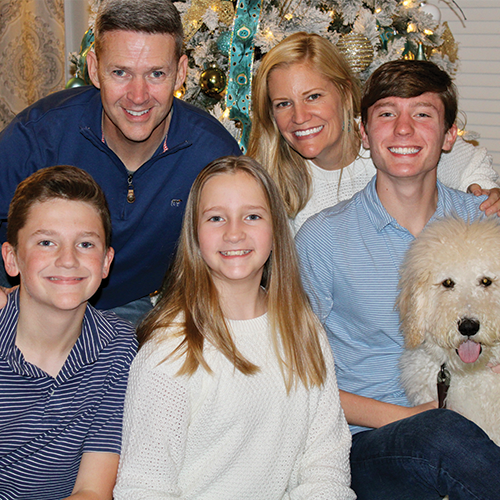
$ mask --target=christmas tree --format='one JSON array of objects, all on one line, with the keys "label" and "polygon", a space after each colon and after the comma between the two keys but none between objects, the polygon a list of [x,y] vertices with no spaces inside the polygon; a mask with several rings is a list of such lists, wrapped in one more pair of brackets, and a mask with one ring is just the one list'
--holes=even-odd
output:
[{"label": "christmas tree", "polygon": [[[365,81],[375,69],[386,61],[404,58],[429,59],[452,75],[456,72],[458,64],[456,44],[446,23],[440,24],[440,11],[437,6],[424,1],[404,0],[237,0],[181,0],[174,2],[182,16],[185,33],[185,46],[189,61],[189,69],[185,86],[177,96],[212,113],[246,146],[250,125],[251,78],[262,57],[279,42],[294,32],[303,31],[320,34],[338,46],[361,81]],[[453,0],[439,0],[458,13],[462,11]],[[82,57],[74,55],[74,62],[84,71]],[[94,14],[99,0],[92,0]]]},{"label": "christmas tree", "polygon": [[[241,0],[235,5],[229,0],[185,0],[174,3],[181,13],[186,34],[185,41],[189,64],[188,76],[182,98],[213,113],[238,137],[238,133],[231,119],[244,123],[249,114],[249,101],[251,89],[251,76],[263,56],[273,47],[291,33],[302,31],[317,33],[327,38],[343,52],[357,76],[363,81],[379,66],[387,61],[404,57],[431,60],[452,75],[457,71],[457,48],[447,24],[440,24],[440,12],[437,6],[425,2],[406,0]],[[243,32],[245,43],[237,42],[243,26],[248,30]],[[443,2],[455,10],[460,8],[453,2]],[[245,96],[240,103],[235,95],[239,86],[239,94]],[[246,59],[242,68],[241,59]]]}]

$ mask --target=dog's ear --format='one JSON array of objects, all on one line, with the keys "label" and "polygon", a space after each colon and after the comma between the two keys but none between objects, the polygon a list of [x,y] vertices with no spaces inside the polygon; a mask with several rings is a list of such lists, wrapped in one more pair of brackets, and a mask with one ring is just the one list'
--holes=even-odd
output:
[{"label": "dog's ear", "polygon": [[429,295],[426,291],[430,277],[430,273],[422,273],[416,277],[410,272],[403,272],[399,285],[400,291],[396,304],[399,310],[401,325],[401,330],[405,340],[405,345],[409,348],[416,348],[424,341],[426,328],[426,323],[424,311],[428,310]]}]

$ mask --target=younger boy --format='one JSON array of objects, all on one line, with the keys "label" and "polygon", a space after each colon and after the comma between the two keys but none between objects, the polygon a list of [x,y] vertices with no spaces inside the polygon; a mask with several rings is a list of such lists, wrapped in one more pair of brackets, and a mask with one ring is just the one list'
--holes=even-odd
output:
[{"label": "younger boy", "polygon": [[111,499],[120,452],[123,403],[129,368],[137,348],[134,332],[131,325],[110,312],[98,312],[87,304],[108,274],[114,253],[110,246],[111,220],[103,192],[89,174],[75,167],[57,166],[39,170],[19,184],[9,208],[7,242],[1,247],[7,273],[12,276],[20,275],[20,288],[9,295],[7,306],[0,311],[0,499],[84,499],[88,498]]}]

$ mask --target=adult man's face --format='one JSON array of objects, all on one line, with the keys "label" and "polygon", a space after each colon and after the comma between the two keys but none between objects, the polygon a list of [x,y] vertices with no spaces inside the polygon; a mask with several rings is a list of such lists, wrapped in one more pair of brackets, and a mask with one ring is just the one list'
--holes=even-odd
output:
[{"label": "adult man's face", "polygon": [[101,97],[104,109],[103,126],[106,140],[118,147],[130,147],[139,144],[143,146],[159,144],[168,130],[174,91],[181,87],[186,75],[187,59],[184,54],[178,62],[175,52],[175,42],[173,36],[168,34],[153,34],[118,30],[104,33],[98,60],[94,53],[89,53],[88,60],[89,74],[94,85],[101,90]]},{"label": "adult man's face", "polygon": [[456,139],[457,129],[455,124],[445,133],[444,105],[437,93],[428,92],[419,96],[410,98],[388,97],[378,101],[368,109],[366,128],[361,126],[363,145],[366,149],[370,149],[372,159],[380,174],[399,178],[416,176],[427,173],[437,167],[442,150],[447,151],[451,149]]}]

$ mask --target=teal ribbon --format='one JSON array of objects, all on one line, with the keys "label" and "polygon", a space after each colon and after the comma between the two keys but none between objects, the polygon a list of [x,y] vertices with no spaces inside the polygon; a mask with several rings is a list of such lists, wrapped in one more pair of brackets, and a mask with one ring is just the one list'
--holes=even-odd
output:
[{"label": "teal ribbon", "polygon": [[251,125],[251,121],[249,116],[251,99],[251,88],[252,70],[254,55],[254,38],[258,28],[261,8],[261,0],[239,0],[234,22],[231,40],[229,57],[229,78],[226,96],[226,106],[230,111],[229,115],[230,119],[239,121],[242,126],[242,134],[239,144],[242,151],[246,154]]}]

